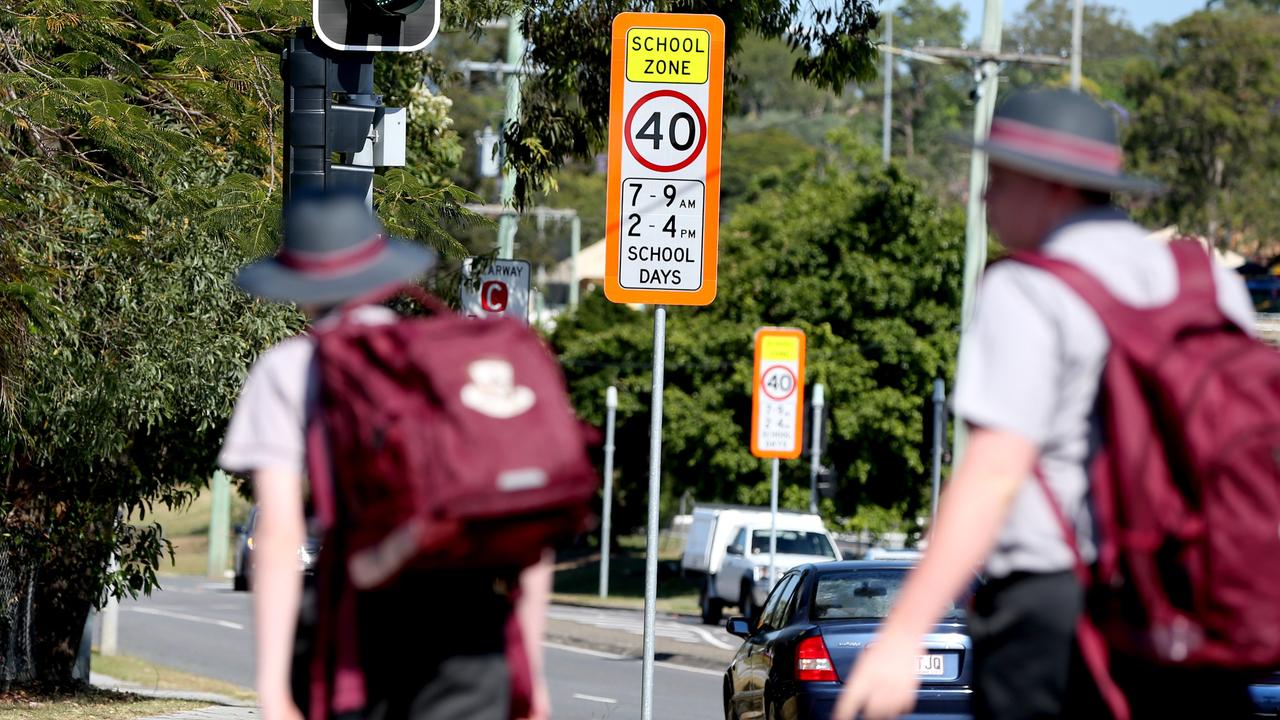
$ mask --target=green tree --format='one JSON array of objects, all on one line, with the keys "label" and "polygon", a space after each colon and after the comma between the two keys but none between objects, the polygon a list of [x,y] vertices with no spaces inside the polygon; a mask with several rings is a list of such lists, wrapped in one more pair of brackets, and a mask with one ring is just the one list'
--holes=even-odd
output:
[{"label": "green tree", "polygon": [[[0,9],[0,228],[0,344],[0,554],[12,579],[38,580],[29,596],[24,582],[0,610],[0,637],[32,648],[31,656],[4,665],[21,671],[0,681],[66,686],[88,607],[105,595],[149,591],[166,547],[149,513],[154,504],[181,505],[205,482],[243,374],[257,351],[301,327],[299,315],[287,308],[252,301],[230,286],[233,268],[275,245],[280,191],[280,50],[287,34],[310,16],[306,0],[183,0],[26,0]],[[445,181],[449,156],[410,157],[421,173],[390,170],[377,179],[379,210],[395,231],[455,251],[440,218],[458,216],[459,191]],[[411,105],[411,83],[388,83],[389,104]],[[34,619],[28,629],[9,610],[30,600]],[[411,131],[436,132],[420,118],[411,121]],[[119,559],[119,571],[107,573],[110,555]]]},{"label": "green tree", "polygon": [[[938,195],[959,200],[967,189],[967,154],[959,152],[943,138],[949,133],[962,132],[970,121],[972,108],[968,95],[971,85],[971,73],[954,65],[939,65],[912,58],[897,57],[894,63],[892,139],[892,154],[904,163],[908,172],[921,177]],[[894,7],[894,45],[908,49],[933,46],[956,47],[961,44],[966,14],[960,5],[944,6],[932,0],[907,0]],[[874,116],[874,132],[878,138],[881,132],[884,95],[881,82],[867,85],[864,91],[868,104],[868,114]]]},{"label": "green tree", "polygon": [[1219,244],[1248,254],[1274,252],[1280,242],[1280,190],[1275,169],[1280,166],[1280,115],[1276,104],[1280,94],[1280,16],[1240,6],[1228,9],[1199,12],[1159,31],[1156,40],[1156,59],[1135,66],[1125,80],[1127,94],[1134,100],[1132,124],[1125,145],[1139,169],[1165,182],[1168,190],[1145,208],[1145,217],[1156,224],[1177,223],[1183,231],[1206,234]]},{"label": "green tree", "polygon": [[[877,153],[846,138],[837,139],[840,150],[787,185],[760,191],[722,228],[719,297],[704,309],[672,309],[668,321],[663,459],[665,503],[668,508],[688,490],[700,501],[736,501],[754,496],[751,489],[767,476],[768,464],[749,455],[753,332],[760,325],[794,325],[808,335],[808,381],[825,383],[834,421],[829,456],[841,480],[835,510],[851,515],[859,503],[917,510],[925,498],[925,468],[920,454],[922,401],[934,376],[949,376],[955,349],[964,221],[958,212],[941,210],[919,181],[903,174],[898,164],[884,169]],[[619,387],[616,514],[620,527],[642,524],[647,485],[649,400],[652,342],[650,314],[611,304],[598,293],[586,296],[578,312],[562,319],[551,338],[565,367],[578,411],[590,422],[603,422],[604,389],[612,384]],[[807,486],[807,465],[783,463],[783,482]]]},{"label": "green tree", "polygon": [[[1120,8],[1100,3],[1086,3],[1083,10],[1082,27],[1082,75],[1092,81],[1103,98],[1119,101],[1123,96],[1122,78],[1126,64],[1150,53],[1150,44],[1146,37],[1135,30]],[[1032,0],[1004,30],[1004,45],[1007,50],[1019,49],[1028,53],[1070,57],[1074,0]],[[1039,84],[1067,85],[1069,78],[1068,67],[1040,67],[1018,66],[1010,72],[1016,85]]]},{"label": "green tree", "polygon": [[572,3],[559,0],[536,0],[526,6],[522,27],[529,43],[528,60],[542,71],[522,85],[522,118],[504,129],[508,150],[507,161],[518,170],[517,201],[522,205],[532,200],[537,190],[547,190],[555,171],[567,156],[589,161],[604,148],[608,119],[610,35],[604,31],[584,33],[583,28],[609,28],[615,15],[624,10],[718,14],[725,23],[729,89],[737,78],[735,63],[744,42],[752,33],[764,39],[782,38],[797,52],[791,64],[794,76],[821,88],[840,90],[847,82],[873,77],[876,52],[869,34],[879,19],[868,0],[844,0],[822,8],[795,0],[751,0],[744,2],[695,2],[676,0],[621,4],[612,0],[593,0]]}]

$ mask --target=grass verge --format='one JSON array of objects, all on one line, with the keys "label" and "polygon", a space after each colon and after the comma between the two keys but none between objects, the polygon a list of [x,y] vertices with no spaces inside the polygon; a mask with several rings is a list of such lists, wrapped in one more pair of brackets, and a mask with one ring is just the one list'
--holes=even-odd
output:
[{"label": "grass verge", "polygon": [[154,690],[176,690],[214,693],[245,701],[256,701],[256,694],[240,686],[172,669],[130,656],[104,656],[94,653],[91,659],[91,668],[98,673]]},{"label": "grass verge", "polygon": [[[599,598],[599,584],[601,557],[599,552],[574,554],[563,552],[558,556],[553,588],[553,601],[585,603],[626,608],[643,608],[645,589],[645,537],[641,535],[620,537],[610,556],[608,598]],[[660,612],[685,613],[690,614],[699,612],[697,590],[687,581],[679,576],[679,554],[682,548],[669,543],[660,543],[656,609]]]},{"label": "grass verge", "polygon": [[207,707],[208,703],[160,699],[151,699],[132,694],[108,691],[95,688],[85,688],[76,692],[52,695],[30,694],[18,691],[0,693],[0,720],[65,720],[72,717],[78,720],[134,720]]}]

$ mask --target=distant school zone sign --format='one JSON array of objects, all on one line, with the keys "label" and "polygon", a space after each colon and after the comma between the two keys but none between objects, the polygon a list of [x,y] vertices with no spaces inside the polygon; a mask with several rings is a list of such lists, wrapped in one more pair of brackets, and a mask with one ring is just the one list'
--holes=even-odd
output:
[{"label": "distant school zone sign", "polygon": [[792,328],[763,327],[757,330],[755,337],[751,443],[751,454],[763,458],[794,459],[801,454],[803,433],[805,372],[806,368],[806,338],[803,331]]},{"label": "distant school zone sign", "polygon": [[718,245],[719,188],[724,51],[724,25],[717,16],[655,13],[621,13],[613,23],[605,282],[606,297],[615,302],[705,306],[715,298]]}]

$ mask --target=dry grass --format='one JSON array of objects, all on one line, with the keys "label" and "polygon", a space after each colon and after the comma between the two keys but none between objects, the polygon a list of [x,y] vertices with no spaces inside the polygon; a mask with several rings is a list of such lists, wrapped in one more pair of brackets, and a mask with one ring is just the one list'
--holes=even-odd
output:
[{"label": "dry grass", "polygon": [[206,707],[207,703],[173,700],[150,699],[135,695],[90,688],[72,693],[50,695],[15,692],[0,694],[0,720],[65,720],[72,718],[79,720],[133,720]]},{"label": "dry grass", "polygon": [[177,690],[212,693],[250,702],[256,700],[256,694],[237,685],[179,671],[130,656],[102,656],[96,653],[92,655],[91,664],[93,671],[130,683],[134,683],[150,690]]}]

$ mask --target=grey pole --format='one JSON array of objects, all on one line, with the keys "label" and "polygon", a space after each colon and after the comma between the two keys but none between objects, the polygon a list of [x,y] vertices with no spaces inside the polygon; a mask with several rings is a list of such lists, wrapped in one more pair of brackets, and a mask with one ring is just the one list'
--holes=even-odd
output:
[{"label": "grey pole", "polygon": [[212,501],[210,523],[208,530],[207,577],[214,578],[224,578],[227,565],[230,518],[230,478],[224,471],[216,470],[210,482]]},{"label": "grey pole", "polygon": [[604,485],[601,538],[602,558],[600,568],[599,595],[602,599],[608,596],[609,569],[611,534],[611,511],[613,484],[615,421],[617,402],[617,388],[611,385],[606,391],[606,433],[604,449]]},{"label": "grey pole", "polygon": [[[498,242],[498,258],[514,258],[514,241],[518,219],[513,209],[516,179],[514,171],[508,170],[503,176],[501,203],[505,210],[499,219]],[[504,125],[517,121],[520,114],[520,96],[521,72],[516,71],[508,74],[506,81],[506,100]],[[524,39],[521,33],[520,20],[516,15],[511,15],[508,27],[507,63],[514,66],[520,63],[524,52]]]},{"label": "grey pole", "polygon": [[1079,91],[1081,84],[1081,66],[1083,6],[1083,0],[1074,0],[1073,12],[1071,61],[1070,74],[1070,88],[1075,91]]},{"label": "grey pole", "polygon": [[[892,97],[893,73],[893,55],[887,49],[884,53],[884,96],[882,142],[882,159],[885,164],[890,163],[891,151]],[[885,47],[893,47],[893,12],[890,0],[885,0],[885,14],[887,21],[885,40]]]},{"label": "grey pole", "polygon": [[944,424],[945,400],[945,387],[942,379],[935,379],[933,385],[933,393],[932,400],[933,404],[932,453],[932,493],[931,528],[936,522],[937,512],[940,494],[942,452],[945,430]]},{"label": "grey pole", "polygon": [[[987,159],[985,153],[973,149],[971,156],[966,233],[966,245],[961,322],[960,326],[962,339],[971,321],[976,290],[986,263],[988,234],[983,195],[987,181]],[[978,100],[974,111],[973,140],[982,141],[988,135],[997,95],[999,67],[995,60],[984,60],[979,67]],[[980,51],[989,56],[999,53],[1002,33],[1002,0],[985,0],[984,20]],[[968,439],[963,423],[957,423],[954,435],[953,463],[959,464]]]},{"label": "grey pole", "polygon": [[[772,458],[770,500],[771,514],[770,549],[770,560],[768,584],[770,591],[776,582],[776,550],[779,483],[779,470],[780,462],[778,458]],[[749,551],[750,547],[743,550]]]},{"label": "grey pole", "polygon": [[569,289],[569,303],[571,308],[576,308],[579,301],[579,266],[578,262],[581,242],[581,224],[579,216],[575,213],[571,222],[571,258],[572,278]]},{"label": "grey pole", "polygon": [[[119,623],[118,625],[119,607],[118,599],[112,594],[108,598],[100,614],[101,620],[101,634],[99,646],[100,654],[104,656],[115,656],[118,652]],[[117,568],[117,561],[114,552],[110,561],[109,572],[114,572]]]},{"label": "grey pole", "polygon": [[811,431],[812,436],[810,466],[810,483],[811,487],[810,506],[810,513],[818,513],[818,501],[817,480],[820,464],[822,421],[822,412],[824,405],[824,386],[820,383],[815,383],[812,400],[813,416]]},{"label": "grey pole", "polygon": [[644,609],[641,720],[653,720],[652,706],[655,640],[657,565],[661,461],[666,309],[657,305],[654,315],[654,346],[652,384],[648,524],[646,555],[645,605]]}]

